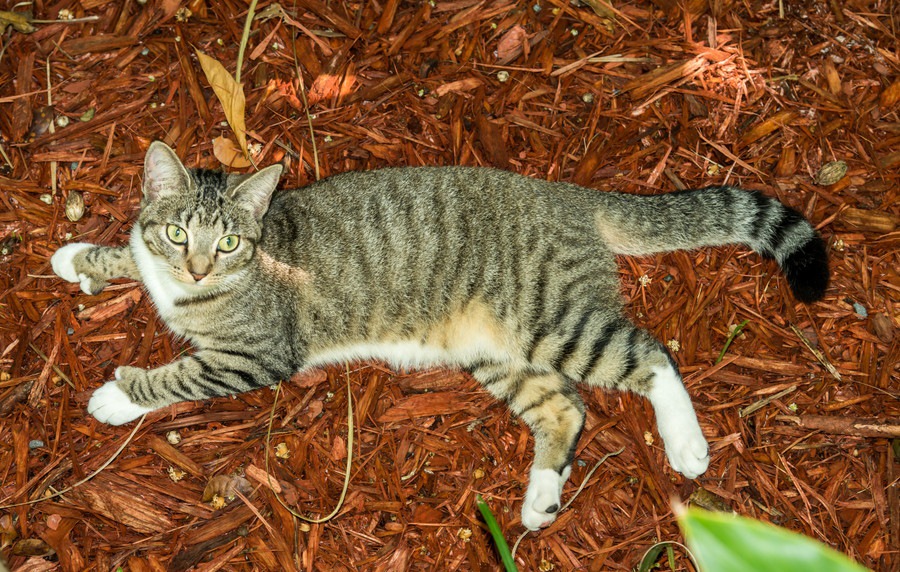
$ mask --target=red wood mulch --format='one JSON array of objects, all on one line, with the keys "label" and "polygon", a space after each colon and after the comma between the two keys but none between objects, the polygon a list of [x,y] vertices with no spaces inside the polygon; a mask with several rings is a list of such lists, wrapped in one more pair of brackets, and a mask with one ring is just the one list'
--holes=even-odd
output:
[{"label": "red wood mulch", "polygon": [[[243,66],[250,142],[261,144],[260,163],[289,162],[285,186],[302,185],[321,175],[393,165],[494,165],[536,177],[579,182],[597,189],[649,193],[727,182],[775,195],[812,218],[828,241],[835,279],[824,301],[808,306],[795,304],[774,264],[736,247],[622,260],[623,291],[635,320],[673,344],[713,451],[710,471],[688,482],[667,467],[648,403],[629,395],[587,392],[589,414],[567,498],[598,459],[621,446],[552,527],[524,539],[516,558],[522,570],[632,570],[652,542],[681,539],[669,504],[673,496],[771,521],[821,540],[876,570],[900,569],[897,442],[900,287],[900,190],[900,63],[897,8],[893,0],[620,2],[551,0],[400,2],[295,1],[261,2]],[[138,207],[143,152],[154,138],[172,143],[190,165],[217,166],[210,141],[231,131],[193,53],[200,48],[234,70],[247,1],[34,1],[35,19],[98,16],[93,22],[35,23],[30,35],[8,27],[0,49],[0,244],[0,505],[42,498],[81,480],[109,459],[134,427],[103,426],[85,414],[86,400],[119,364],[158,367],[186,348],[168,335],[138,284],[122,281],[93,298],[50,275],[49,255],[68,240],[122,244]],[[120,456],[93,479],[60,497],[0,512],[0,542],[11,569],[36,570],[494,570],[500,564],[474,506],[476,492],[486,496],[511,541],[522,530],[517,518],[530,460],[528,431],[462,373],[397,373],[377,364],[354,364],[350,372],[358,432],[348,496],[338,516],[328,524],[300,525],[261,484],[271,390],[176,407],[150,416]],[[308,515],[325,515],[338,500],[347,452],[346,401],[342,368],[286,384],[277,408],[271,467],[287,498]],[[211,477],[246,475],[249,492],[218,510],[200,499]],[[80,194],[85,203],[83,219],[68,221],[64,204]],[[837,160],[847,163],[846,176],[821,180],[820,168]],[[714,364],[733,326],[748,321],[719,364]],[[53,109],[47,112],[48,65]],[[309,93],[309,120],[299,90]],[[273,457],[283,442],[287,459]],[[678,569],[693,569],[680,555]]]}]

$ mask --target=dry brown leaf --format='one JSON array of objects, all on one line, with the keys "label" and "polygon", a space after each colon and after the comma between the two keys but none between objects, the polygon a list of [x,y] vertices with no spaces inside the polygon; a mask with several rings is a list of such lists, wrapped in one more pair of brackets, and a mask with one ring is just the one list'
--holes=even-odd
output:
[{"label": "dry brown leaf", "polygon": [[322,73],[314,81],[309,91],[307,98],[310,106],[314,105],[321,101],[329,99],[340,93],[341,77],[339,74],[331,73]]},{"label": "dry brown leaf", "polygon": [[880,94],[879,101],[880,106],[884,109],[889,109],[896,105],[900,99],[900,80],[896,80]]},{"label": "dry brown leaf", "polygon": [[26,12],[0,11],[0,32],[4,32],[8,26],[12,26],[17,31],[23,33],[31,33],[37,30],[31,24],[31,14]]},{"label": "dry brown leaf", "polygon": [[228,167],[238,169],[249,167],[251,163],[236,145],[234,142],[224,136],[219,136],[213,140],[213,151],[214,155],[219,162]]},{"label": "dry brown leaf", "polygon": [[499,41],[496,53],[496,58],[501,61],[505,61],[514,54],[522,49],[524,44],[527,40],[527,31],[520,25],[516,25],[507,31]]},{"label": "dry brown leaf", "polygon": [[584,0],[584,4],[587,4],[596,14],[602,18],[614,19],[616,17],[616,13],[610,7],[608,3],[597,0]]},{"label": "dry brown leaf", "polygon": [[18,541],[12,546],[11,554],[15,556],[38,556],[45,557],[54,554],[55,551],[45,542],[38,538],[31,538]]},{"label": "dry brown leaf", "polygon": [[250,482],[244,477],[237,475],[218,475],[211,478],[205,488],[202,497],[202,502],[211,502],[215,496],[229,501],[236,497],[236,492],[243,494],[249,493],[252,489]]},{"label": "dry brown leaf", "polygon": [[204,54],[198,50],[196,53],[206,77],[222,105],[227,120],[237,138],[238,144],[246,157],[248,156],[246,136],[245,113],[245,98],[241,84],[237,83],[234,78],[225,68],[222,64],[213,58]]}]

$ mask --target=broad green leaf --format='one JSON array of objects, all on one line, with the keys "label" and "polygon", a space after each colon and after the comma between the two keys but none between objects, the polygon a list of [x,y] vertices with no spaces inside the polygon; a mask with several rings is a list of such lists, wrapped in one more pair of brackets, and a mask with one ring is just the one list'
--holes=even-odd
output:
[{"label": "broad green leaf", "polygon": [[811,538],[763,522],[722,513],[715,513],[691,508],[678,517],[688,545],[697,559],[702,572],[794,572],[800,570],[823,572],[865,572],[867,569],[827,546]]},{"label": "broad green leaf", "polygon": [[236,136],[239,145],[245,157],[248,156],[245,119],[245,98],[242,88],[220,62],[213,58],[204,54],[198,50],[197,55],[204,73],[215,93],[222,105],[227,120]]}]

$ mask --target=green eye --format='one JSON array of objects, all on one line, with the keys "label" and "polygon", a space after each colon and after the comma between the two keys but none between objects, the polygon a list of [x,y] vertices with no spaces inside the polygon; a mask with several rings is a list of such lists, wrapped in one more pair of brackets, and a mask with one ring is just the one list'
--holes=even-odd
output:
[{"label": "green eye", "polygon": [[169,240],[176,244],[182,245],[187,243],[188,238],[186,232],[182,228],[175,225],[169,224],[166,228],[166,233]]},{"label": "green eye", "polygon": [[235,250],[238,246],[240,241],[240,237],[236,235],[227,235],[220,239],[217,247],[219,251],[224,252],[231,252]]}]

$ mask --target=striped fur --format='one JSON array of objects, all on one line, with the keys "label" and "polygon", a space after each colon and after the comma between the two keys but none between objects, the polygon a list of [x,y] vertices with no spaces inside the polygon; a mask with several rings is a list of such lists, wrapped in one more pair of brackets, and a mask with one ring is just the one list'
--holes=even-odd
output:
[{"label": "striped fur", "polygon": [[[304,368],[347,359],[384,359],[400,367],[448,366],[465,369],[528,424],[535,436],[535,462],[521,521],[531,529],[552,522],[583,423],[585,410],[576,388],[578,383],[637,392],[652,399],[671,464],[690,477],[703,472],[708,462],[705,443],[673,362],[659,342],[623,317],[614,254],[636,254],[738,242],[780,262],[798,299],[810,302],[823,296],[829,274],[823,243],[807,221],[795,211],[759,193],[721,186],[651,197],[603,193],[563,183],[550,183],[496,170],[451,167],[391,169],[341,174],[303,188],[273,193],[281,168],[273,167],[247,178],[184,168],[167,146],[153,144],[145,165],[145,201],[128,247],[61,250],[54,257],[54,269],[63,277],[90,275],[91,293],[115,275],[140,276],[170,329],[194,342],[197,352],[157,369],[118,368],[115,397],[96,396],[88,409],[101,420],[123,423],[140,411],[182,401],[241,392],[272,384]],[[240,246],[231,254],[215,250],[218,239],[228,234],[240,235]],[[172,244],[165,232],[171,223],[187,231],[187,245]],[[139,409],[129,409],[120,394]]]}]

